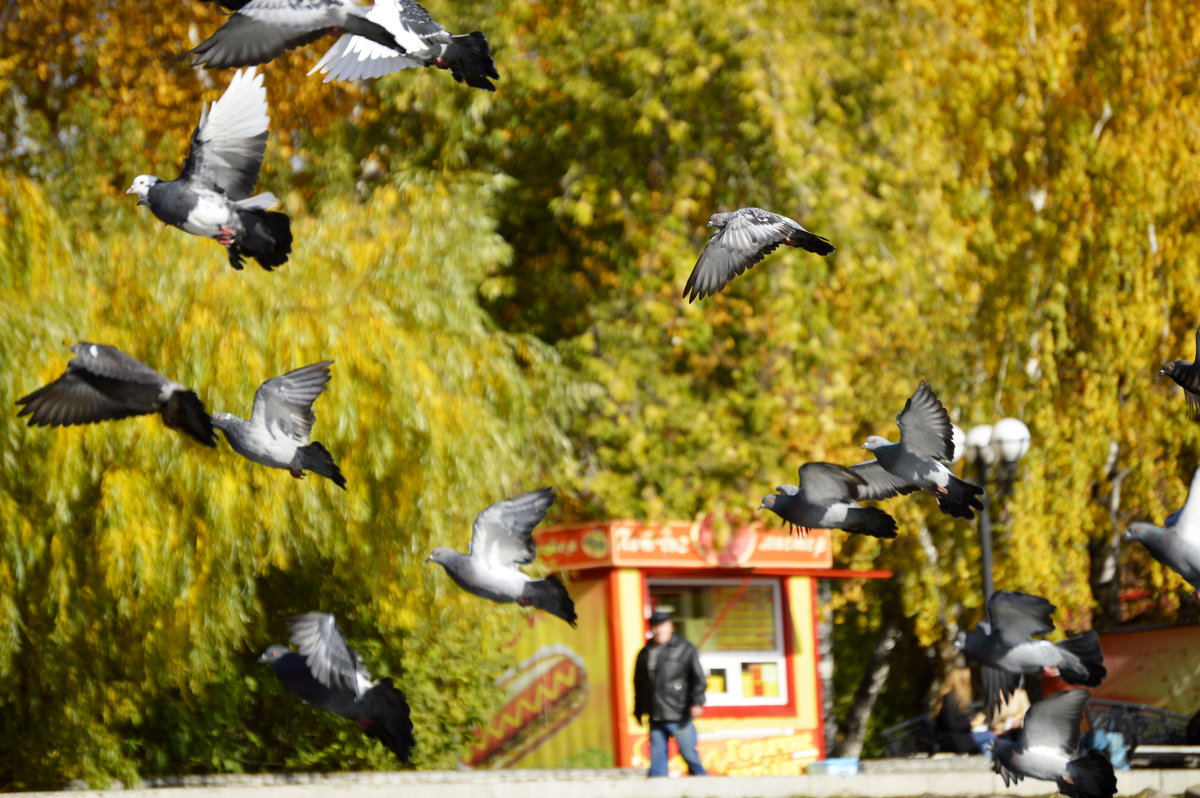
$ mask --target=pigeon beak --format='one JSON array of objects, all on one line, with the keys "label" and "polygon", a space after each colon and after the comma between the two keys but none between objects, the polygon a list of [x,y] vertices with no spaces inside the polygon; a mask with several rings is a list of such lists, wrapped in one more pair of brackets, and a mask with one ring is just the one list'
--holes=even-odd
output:
[{"label": "pigeon beak", "polygon": [[267,655],[265,651],[257,660],[257,662],[263,664],[268,663]]},{"label": "pigeon beak", "polygon": [[1157,375],[1157,377],[1162,377],[1167,376],[1167,373],[1165,367],[1159,371]]}]

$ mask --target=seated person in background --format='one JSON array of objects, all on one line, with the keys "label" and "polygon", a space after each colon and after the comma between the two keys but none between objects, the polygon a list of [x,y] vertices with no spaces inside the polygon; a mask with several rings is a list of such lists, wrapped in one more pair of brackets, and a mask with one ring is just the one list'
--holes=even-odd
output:
[{"label": "seated person in background", "polygon": [[939,689],[939,694],[933,708],[935,741],[939,752],[950,752],[962,754],[972,754],[979,753],[979,749],[972,735],[971,720],[967,713],[971,702],[971,670],[964,666],[957,666],[950,670]]},{"label": "seated person in background", "polygon": [[971,719],[970,731],[979,753],[983,754],[990,759],[991,755],[991,745],[998,737],[989,726],[985,715],[981,712],[976,712]]}]

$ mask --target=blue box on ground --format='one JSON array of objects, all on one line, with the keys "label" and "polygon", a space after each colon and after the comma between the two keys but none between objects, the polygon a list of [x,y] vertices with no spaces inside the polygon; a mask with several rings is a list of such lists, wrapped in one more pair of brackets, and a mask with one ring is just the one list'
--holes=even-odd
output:
[{"label": "blue box on ground", "polygon": [[831,758],[826,760],[816,761],[808,764],[805,773],[815,775],[854,775],[858,773],[859,758]]}]

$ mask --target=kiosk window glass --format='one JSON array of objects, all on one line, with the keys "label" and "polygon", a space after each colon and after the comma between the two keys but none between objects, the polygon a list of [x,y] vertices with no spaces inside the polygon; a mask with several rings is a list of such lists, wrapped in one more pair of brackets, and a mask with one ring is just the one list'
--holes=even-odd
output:
[{"label": "kiosk window glass", "polygon": [[781,591],[778,579],[719,580],[648,580],[652,608],[672,613],[676,632],[697,646],[707,677],[707,702],[715,706],[783,705],[787,703],[786,656],[783,645]]}]

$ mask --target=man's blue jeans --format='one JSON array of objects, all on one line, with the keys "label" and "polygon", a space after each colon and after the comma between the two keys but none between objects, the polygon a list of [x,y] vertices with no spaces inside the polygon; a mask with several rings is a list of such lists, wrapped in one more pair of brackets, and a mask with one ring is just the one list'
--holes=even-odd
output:
[{"label": "man's blue jeans", "polygon": [[649,733],[651,762],[649,773],[651,777],[668,775],[668,735],[676,739],[681,755],[687,764],[690,775],[707,775],[696,752],[697,732],[691,719],[681,721],[650,721]]}]

